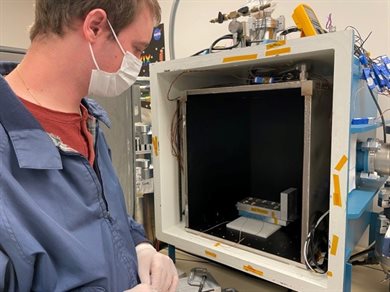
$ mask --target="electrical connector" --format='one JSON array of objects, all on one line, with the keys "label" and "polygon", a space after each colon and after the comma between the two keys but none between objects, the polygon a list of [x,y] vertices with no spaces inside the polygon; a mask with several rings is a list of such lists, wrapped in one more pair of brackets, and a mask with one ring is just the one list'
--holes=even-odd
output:
[{"label": "electrical connector", "polygon": [[360,118],[353,118],[351,124],[354,125],[364,125],[373,124],[375,120],[375,117],[364,117]]}]

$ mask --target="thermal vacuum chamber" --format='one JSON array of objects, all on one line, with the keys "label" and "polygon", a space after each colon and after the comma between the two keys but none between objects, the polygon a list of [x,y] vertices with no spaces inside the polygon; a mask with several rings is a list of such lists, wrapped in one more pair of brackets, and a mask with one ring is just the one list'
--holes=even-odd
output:
[{"label": "thermal vacuum chamber", "polygon": [[[354,54],[354,38],[352,30],[238,49],[155,64],[151,64],[151,81],[154,166],[156,235],[158,239],[180,249],[212,260],[294,290],[305,291],[350,291],[352,269],[347,260],[369,224],[373,198],[380,187],[379,183],[361,185],[360,175],[356,170],[357,142],[376,137],[376,125],[353,127],[350,120],[357,117],[376,116],[376,108],[361,77],[361,68]],[[321,264],[323,270],[306,267],[308,235],[316,231],[318,245],[323,247]]]}]

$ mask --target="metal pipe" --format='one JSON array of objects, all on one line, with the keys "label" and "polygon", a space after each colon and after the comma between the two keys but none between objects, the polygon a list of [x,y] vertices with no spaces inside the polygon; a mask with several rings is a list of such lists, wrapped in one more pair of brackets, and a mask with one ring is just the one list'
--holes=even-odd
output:
[{"label": "metal pipe", "polygon": [[25,54],[27,50],[19,48],[10,47],[6,46],[0,46],[0,52],[8,53],[19,54],[23,55]]},{"label": "metal pipe", "polygon": [[382,144],[380,149],[375,153],[374,160],[374,168],[376,172],[380,175],[390,175],[390,144]]},{"label": "metal pipe", "polygon": [[390,175],[390,144],[387,144],[375,139],[369,139],[368,141],[363,143],[359,143],[357,149],[357,161],[356,168],[358,172],[364,172],[371,173],[375,172],[381,176],[386,176]]},{"label": "metal pipe", "polygon": [[174,40],[174,31],[176,14],[178,6],[180,1],[179,0],[175,0],[172,5],[170,16],[169,25],[169,46],[170,60],[174,60],[175,59]]}]

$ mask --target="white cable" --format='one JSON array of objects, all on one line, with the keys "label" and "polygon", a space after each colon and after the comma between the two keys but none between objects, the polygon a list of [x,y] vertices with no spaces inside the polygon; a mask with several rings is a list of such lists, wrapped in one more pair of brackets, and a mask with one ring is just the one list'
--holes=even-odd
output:
[{"label": "white cable", "polygon": [[[308,261],[307,256],[307,248],[308,238],[307,238],[304,244],[304,258],[306,265],[311,271],[316,272],[311,266]],[[309,235],[310,237],[310,232]]]},{"label": "white cable", "polygon": [[[308,268],[312,271],[316,273],[319,273],[315,269],[314,270],[308,261],[307,256],[307,247],[310,241],[311,236],[311,232],[309,232],[306,238],[304,245],[303,254],[305,262]],[[324,218],[329,214],[329,210],[328,210],[318,219],[313,229],[315,230]]]},{"label": "white cable", "polygon": [[314,228],[315,229],[316,229],[323,219],[329,214],[329,210],[323,214],[318,220]]}]

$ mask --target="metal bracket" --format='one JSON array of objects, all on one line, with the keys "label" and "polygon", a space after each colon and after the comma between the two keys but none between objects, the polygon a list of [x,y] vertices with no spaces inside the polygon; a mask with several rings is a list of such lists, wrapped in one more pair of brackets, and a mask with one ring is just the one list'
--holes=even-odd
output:
[{"label": "metal bracket", "polygon": [[302,80],[301,83],[301,96],[312,96],[313,94],[313,81],[311,80]]}]

